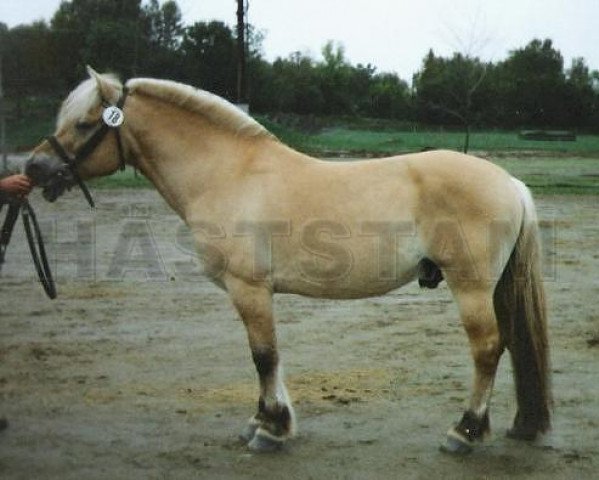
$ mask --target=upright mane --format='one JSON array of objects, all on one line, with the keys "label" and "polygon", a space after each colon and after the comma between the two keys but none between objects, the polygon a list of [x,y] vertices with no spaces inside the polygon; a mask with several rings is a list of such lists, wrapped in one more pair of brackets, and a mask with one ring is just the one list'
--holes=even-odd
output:
[{"label": "upright mane", "polygon": [[248,115],[226,100],[212,93],[173,81],[144,78],[135,78],[126,83],[131,93],[138,92],[174,104],[187,110],[204,116],[209,122],[231,131],[237,134],[252,137],[274,137],[268,130]]},{"label": "upright mane", "polygon": [[[276,138],[269,131],[248,115],[226,100],[212,93],[173,81],[144,78],[136,78],[128,81],[127,86],[132,94],[136,92],[162,100],[203,116],[211,123],[240,135],[251,137],[263,137]],[[70,93],[61,106],[57,120],[57,129],[61,129],[70,121],[84,117],[87,112],[101,101],[96,81],[91,78],[84,81]],[[119,90],[123,89],[122,84],[115,75],[103,74],[102,78]]]}]

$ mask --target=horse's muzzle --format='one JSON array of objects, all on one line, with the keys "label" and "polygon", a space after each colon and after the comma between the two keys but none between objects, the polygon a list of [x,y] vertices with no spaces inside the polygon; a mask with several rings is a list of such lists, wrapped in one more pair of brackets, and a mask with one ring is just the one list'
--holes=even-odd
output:
[{"label": "horse's muzzle", "polygon": [[49,202],[53,202],[76,183],[72,173],[67,164],[53,157],[42,155],[35,155],[27,161],[25,167],[25,174],[30,177],[34,184],[42,188],[43,197]]}]

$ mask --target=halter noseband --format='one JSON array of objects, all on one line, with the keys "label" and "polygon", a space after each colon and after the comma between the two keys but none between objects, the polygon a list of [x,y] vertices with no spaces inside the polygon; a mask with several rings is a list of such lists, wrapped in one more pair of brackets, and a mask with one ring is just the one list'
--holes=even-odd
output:
[{"label": "halter noseband", "polygon": [[119,128],[123,121],[123,115],[122,111],[128,92],[127,87],[123,87],[123,93],[114,107],[104,100],[102,103],[105,107],[104,114],[109,113],[108,116],[103,115],[103,121],[101,125],[95,132],[75,153],[74,157],[69,155],[58,140],[55,135],[48,136],[46,139],[55,152],[66,164],[89,204],[93,209],[95,206],[93,199],[87,187],[77,172],[77,166],[93,153],[105,137],[111,130],[115,132],[119,157],[119,170],[124,170],[126,166],[122,141]]}]

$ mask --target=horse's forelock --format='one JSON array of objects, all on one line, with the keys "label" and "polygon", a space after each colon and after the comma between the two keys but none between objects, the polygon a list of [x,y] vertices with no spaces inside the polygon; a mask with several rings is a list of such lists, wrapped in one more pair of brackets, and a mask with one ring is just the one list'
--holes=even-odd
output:
[{"label": "horse's forelock", "polygon": [[[93,78],[89,78],[80,83],[67,97],[64,101],[60,109],[57,119],[57,129],[59,130],[67,124],[85,116],[88,111],[98,104],[101,100],[97,81]],[[109,75],[103,75],[103,80],[108,82],[116,88],[120,88],[121,84],[115,76]]]}]

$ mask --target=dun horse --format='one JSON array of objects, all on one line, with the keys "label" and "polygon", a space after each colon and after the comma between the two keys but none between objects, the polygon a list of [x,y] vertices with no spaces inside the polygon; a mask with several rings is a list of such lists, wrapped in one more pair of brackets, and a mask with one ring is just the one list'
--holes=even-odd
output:
[{"label": "dun horse", "polygon": [[250,117],[215,95],[170,81],[138,78],[123,85],[114,77],[89,70],[90,77],[67,96],[58,115],[56,134],[36,147],[25,169],[51,202],[76,181],[110,174],[125,164],[139,168],[192,230],[207,276],[228,293],[245,326],[260,385],[258,408],[244,433],[251,450],[275,450],[296,433],[294,411],[284,383],[273,315],[273,293],[292,293],[321,298],[349,299],[380,295],[418,279],[421,285],[433,288],[444,278],[457,304],[469,343],[475,371],[470,399],[462,419],[449,430],[443,449],[456,453],[467,452],[490,431],[489,406],[497,365],[505,348],[509,351],[513,365],[518,409],[509,437],[530,440],[550,428],[550,395],[545,303],[539,265],[538,233],[535,207],[528,189],[502,169],[482,159],[447,151],[435,151],[367,161],[335,162],[318,160],[291,150]]}]

